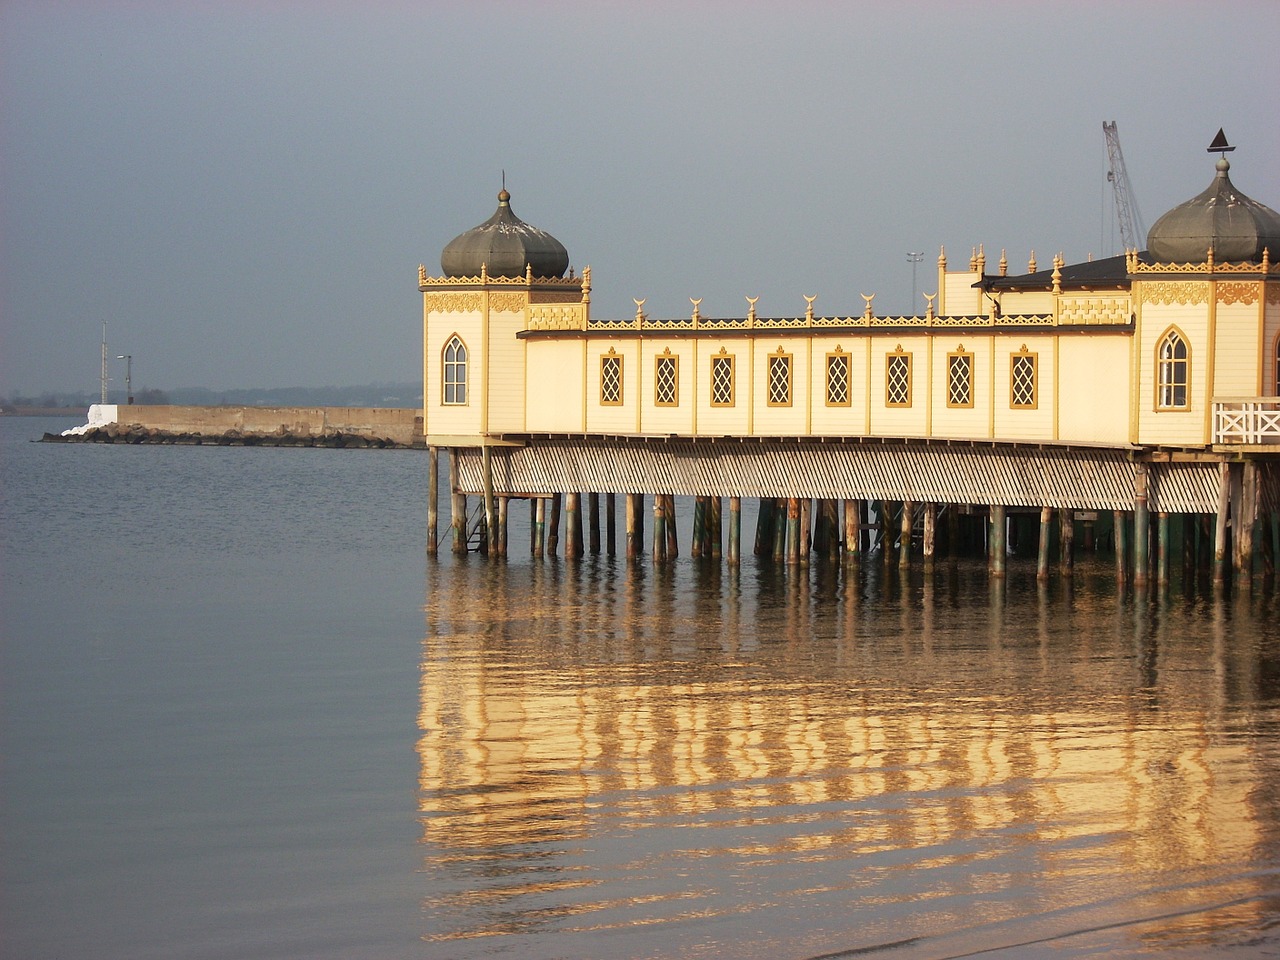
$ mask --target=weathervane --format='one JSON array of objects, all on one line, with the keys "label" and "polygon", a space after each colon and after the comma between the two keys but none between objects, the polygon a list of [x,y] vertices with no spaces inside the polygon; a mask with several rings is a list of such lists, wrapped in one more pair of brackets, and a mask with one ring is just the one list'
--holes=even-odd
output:
[{"label": "weathervane", "polygon": [[1236,147],[1229,145],[1222,128],[1220,128],[1213,141],[1207,149],[1207,152],[1220,152],[1225,160],[1225,153],[1234,151]]}]

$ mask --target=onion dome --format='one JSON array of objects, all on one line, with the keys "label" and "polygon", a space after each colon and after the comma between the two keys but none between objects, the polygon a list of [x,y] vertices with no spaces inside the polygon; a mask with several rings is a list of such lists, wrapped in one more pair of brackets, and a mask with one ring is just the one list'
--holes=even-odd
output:
[{"label": "onion dome", "polygon": [[510,195],[504,187],[498,195],[499,204],[495,213],[483,223],[457,236],[444,247],[441,256],[441,265],[444,275],[450,277],[473,277],[481,275],[482,265],[492,277],[523,278],[530,267],[534,277],[546,279],[563,277],[568,268],[569,260],[566,248],[552,235],[519,219],[510,208]]},{"label": "onion dome", "polygon": [[[1262,260],[1264,248],[1269,248],[1273,259],[1280,255],[1280,213],[1242,194],[1232,183],[1228,174],[1230,165],[1224,154],[1217,162],[1215,180],[1202,193],[1165,213],[1150,229],[1147,240],[1148,252],[1155,262],[1199,263],[1207,260],[1210,247],[1216,262],[1256,262]],[[1220,132],[1212,151],[1231,149]]]}]

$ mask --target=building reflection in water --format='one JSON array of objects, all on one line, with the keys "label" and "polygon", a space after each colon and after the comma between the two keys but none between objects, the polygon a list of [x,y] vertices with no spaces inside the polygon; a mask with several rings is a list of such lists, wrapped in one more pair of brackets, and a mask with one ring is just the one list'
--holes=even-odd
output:
[{"label": "building reflection in water", "polygon": [[797,956],[918,937],[981,946],[1118,924],[1145,945],[1236,936],[1275,915],[1272,874],[1277,867],[1275,784],[1275,642],[1270,598],[1249,605],[1123,597],[1080,572],[1075,586],[992,590],[980,572],[951,568],[905,582],[873,563],[852,577],[817,568],[805,575],[747,565],[740,572],[683,563],[664,568],[608,562],[514,566],[465,562],[428,566],[419,745],[428,939],[574,937],[613,932],[605,955],[635,955],[625,931],[640,929],[669,953],[714,942],[730,952],[775,941]]}]

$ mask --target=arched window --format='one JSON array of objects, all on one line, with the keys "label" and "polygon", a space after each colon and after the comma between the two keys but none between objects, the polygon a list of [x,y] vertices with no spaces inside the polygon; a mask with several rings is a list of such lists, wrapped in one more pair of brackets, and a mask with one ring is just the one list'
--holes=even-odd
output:
[{"label": "arched window", "polygon": [[442,366],[443,404],[448,405],[465,405],[467,401],[467,366],[468,352],[465,344],[454,334],[446,344],[443,353]]},{"label": "arched window", "polygon": [[1157,357],[1157,410],[1189,410],[1189,349],[1186,342],[1176,329],[1170,329],[1159,342]]}]

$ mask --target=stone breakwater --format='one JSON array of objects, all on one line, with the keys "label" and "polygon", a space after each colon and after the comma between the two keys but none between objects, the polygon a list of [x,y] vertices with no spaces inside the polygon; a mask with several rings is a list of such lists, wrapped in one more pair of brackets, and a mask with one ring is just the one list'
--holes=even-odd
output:
[{"label": "stone breakwater", "polygon": [[46,433],[42,439],[47,442],[79,442],[155,444],[320,447],[331,448],[424,448],[421,412],[415,409],[315,407],[311,408],[143,405],[92,405],[85,424],[57,434]]},{"label": "stone breakwater", "polygon": [[155,428],[123,427],[112,425],[103,427],[93,427],[81,433],[71,434],[44,433],[42,442],[190,445],[349,448],[425,449],[425,443],[418,441],[405,442],[383,437],[337,432],[319,436],[286,433],[258,434],[232,430],[217,434],[208,434],[166,431]]}]

